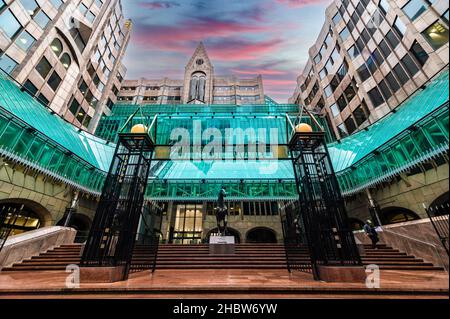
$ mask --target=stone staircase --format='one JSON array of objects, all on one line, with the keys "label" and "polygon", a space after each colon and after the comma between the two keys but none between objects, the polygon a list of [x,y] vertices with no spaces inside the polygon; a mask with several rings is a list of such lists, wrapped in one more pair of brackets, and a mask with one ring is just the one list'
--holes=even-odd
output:
[{"label": "stone staircase", "polygon": [[[235,255],[209,255],[209,248],[207,244],[193,245],[160,244],[159,248],[156,269],[286,269],[286,256],[283,244],[237,244]],[[80,260],[81,244],[71,244],[58,247],[2,270],[3,272],[20,271],[64,270],[68,264],[78,264]],[[377,250],[365,245],[365,254],[361,256],[364,264],[378,264],[380,269],[399,270],[445,270],[420,259],[384,245],[379,245]],[[151,261],[151,257],[146,246],[136,246],[133,255],[133,264],[145,263]],[[309,255],[306,247],[299,247],[296,256],[296,262],[309,263]]]}]

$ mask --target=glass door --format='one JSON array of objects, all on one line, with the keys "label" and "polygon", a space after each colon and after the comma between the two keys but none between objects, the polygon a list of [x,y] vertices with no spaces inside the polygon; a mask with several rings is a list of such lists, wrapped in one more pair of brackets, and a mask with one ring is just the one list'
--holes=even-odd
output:
[{"label": "glass door", "polygon": [[202,212],[203,204],[181,204],[177,205],[176,215],[174,229],[174,243],[179,244],[197,244],[201,243],[203,227],[202,223],[203,219],[202,216]]}]

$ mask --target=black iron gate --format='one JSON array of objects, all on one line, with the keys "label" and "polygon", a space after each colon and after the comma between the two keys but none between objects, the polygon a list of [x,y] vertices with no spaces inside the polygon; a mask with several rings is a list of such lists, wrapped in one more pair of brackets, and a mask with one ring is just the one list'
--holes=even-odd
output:
[{"label": "black iron gate", "polygon": [[161,229],[163,209],[154,202],[148,202],[144,207],[137,236],[130,268],[130,272],[137,272],[151,269],[153,273],[156,267],[156,262],[160,239],[161,237]]},{"label": "black iron gate", "polygon": [[283,233],[287,265],[289,272],[294,270],[311,273],[312,271],[312,266],[307,244],[305,228],[301,217],[299,213],[300,205],[298,200],[294,200],[283,204],[280,208],[280,214]]},{"label": "black iron gate", "polygon": [[299,213],[302,219],[311,259],[313,274],[316,280],[320,280],[320,266],[363,266],[348,219],[343,198],[335,175],[324,139],[324,132],[300,133],[296,132],[291,139],[289,144],[299,198]]},{"label": "black iron gate", "polygon": [[428,207],[426,210],[428,216],[445,250],[449,255],[449,220],[450,206],[448,202],[444,204],[432,207]]}]

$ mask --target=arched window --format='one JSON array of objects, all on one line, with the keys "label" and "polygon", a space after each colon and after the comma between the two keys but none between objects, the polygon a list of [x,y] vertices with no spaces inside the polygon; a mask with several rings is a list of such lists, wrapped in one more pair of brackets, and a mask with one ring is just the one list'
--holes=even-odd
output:
[{"label": "arched window", "polygon": [[205,98],[206,74],[202,72],[197,72],[192,74],[191,79],[190,86],[189,101],[198,100],[204,102]]},{"label": "arched window", "polygon": [[420,219],[420,217],[414,212],[408,209],[400,207],[386,207],[381,210],[381,217],[383,224],[389,224],[400,223]]},{"label": "arched window", "polygon": [[71,63],[71,59],[68,53],[65,53],[61,56],[60,61],[65,68],[66,69],[68,69],[70,67]]},{"label": "arched window", "polygon": [[264,227],[257,227],[248,231],[246,237],[246,242],[249,243],[277,243],[276,235],[274,231],[271,229]]},{"label": "arched window", "polygon": [[57,38],[55,38],[51,44],[50,46],[52,50],[55,54],[55,55],[59,57],[61,55],[63,48],[62,42]]}]

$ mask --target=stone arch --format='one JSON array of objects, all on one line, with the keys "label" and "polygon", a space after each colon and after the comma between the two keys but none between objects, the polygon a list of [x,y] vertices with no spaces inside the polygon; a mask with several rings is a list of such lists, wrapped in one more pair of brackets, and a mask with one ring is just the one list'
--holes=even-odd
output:
[{"label": "stone arch", "polygon": [[392,224],[416,220],[420,219],[419,215],[416,213],[406,208],[393,206],[389,206],[391,207],[386,207],[381,209],[380,214],[380,218],[383,224]]},{"label": "stone arch", "polygon": [[[227,227],[227,230],[229,234],[235,237],[235,243],[240,243],[241,241],[241,235],[239,231],[233,228]],[[211,229],[207,234],[205,238],[207,244],[208,242],[209,244],[209,239],[212,233],[217,233],[218,231],[218,227]]]},{"label": "stone arch", "polygon": [[40,204],[31,200],[14,198],[12,199],[6,199],[0,200],[0,212],[2,216],[6,218],[5,222],[9,225],[10,229],[9,236],[12,236],[38,229],[43,227],[52,225],[53,222],[51,214],[47,209]]},{"label": "stone arch", "polygon": [[276,232],[272,229],[267,227],[255,227],[247,231],[246,236],[246,243],[277,243],[277,236]]},{"label": "stone arch", "polygon": [[41,204],[32,200],[19,198],[9,198],[0,200],[0,206],[7,205],[24,205],[24,209],[26,209],[34,213],[39,218],[40,222],[40,227],[50,226],[53,224],[53,220],[51,212]]},{"label": "stone arch", "polygon": [[449,198],[450,194],[449,191],[448,191],[435,198],[429,206],[430,207],[435,207],[444,205],[449,204]]},{"label": "stone arch", "polygon": [[357,218],[352,217],[348,219],[351,230],[355,231],[360,230],[362,230],[365,223],[361,220]]}]

